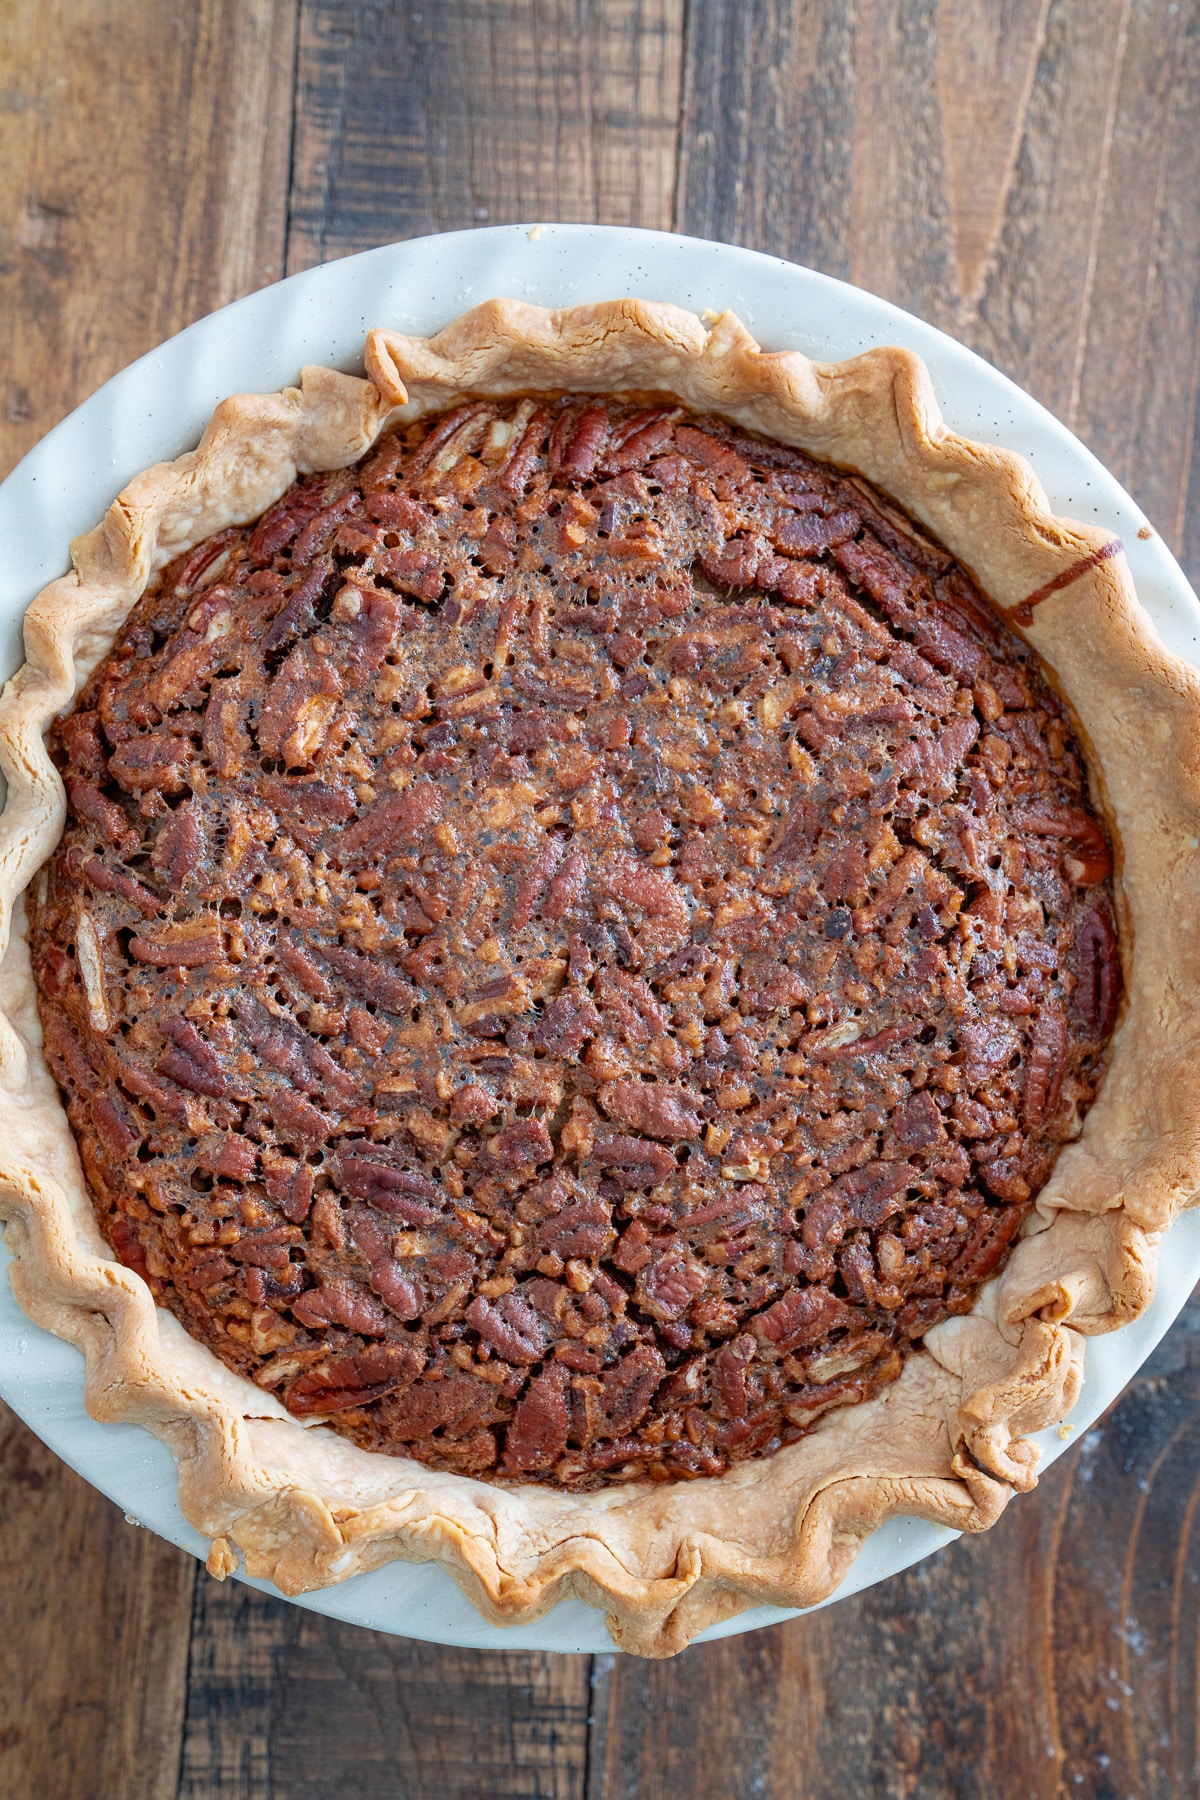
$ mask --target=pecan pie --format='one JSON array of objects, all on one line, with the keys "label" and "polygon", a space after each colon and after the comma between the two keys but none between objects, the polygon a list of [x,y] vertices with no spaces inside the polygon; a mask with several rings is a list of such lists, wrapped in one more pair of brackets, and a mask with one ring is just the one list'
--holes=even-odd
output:
[{"label": "pecan pie", "polygon": [[212,535],[166,566],[51,739],[71,810],[30,922],[47,1055],[63,1089],[107,1242],[193,1334],[303,1417],[320,1415],[364,1448],[407,1453],[435,1467],[580,1485],[706,1475],[799,1438],[828,1410],[875,1394],[932,1324],[969,1310],[1091,1100],[1119,997],[1107,845],[1059,699],[956,563],[854,477],[671,403],[564,398],[473,401],[387,433],[357,467],[298,479],[255,524]]},{"label": "pecan pie", "polygon": [[92,1410],[160,1431],[179,1461],[183,1510],[214,1542],[213,1571],[245,1565],[293,1594],[403,1556],[441,1559],[490,1618],[530,1619],[568,1592],[603,1606],[623,1648],[660,1656],[747,1604],[809,1604],[831,1592],[867,1533],[898,1512],[978,1531],[1035,1478],[1033,1431],[1064,1417],[1079,1388],[1084,1336],[1120,1326],[1148,1303],[1159,1235],[1200,1186],[1194,995],[1200,976],[1200,693],[1141,613],[1113,532],[1056,519],[1024,463],[947,431],[917,359],[884,349],[833,367],[760,351],[740,324],[628,301],[556,313],[493,301],[428,341],[372,332],[365,381],[310,368],[298,390],[225,402],[196,451],[133,482],[26,617],[27,662],[0,710],[5,809],[0,896],[17,924],[0,967],[3,1207],[20,1303],[86,1350]]}]

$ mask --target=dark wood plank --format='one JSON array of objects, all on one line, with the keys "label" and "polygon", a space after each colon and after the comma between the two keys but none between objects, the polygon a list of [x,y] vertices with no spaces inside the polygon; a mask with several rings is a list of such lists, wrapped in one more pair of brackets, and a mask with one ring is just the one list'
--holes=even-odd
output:
[{"label": "dark wood plank", "polygon": [[198,1567],[192,1558],[148,1532],[127,1524],[120,1511],[72,1472],[0,1402],[0,1498],[5,1524],[0,1539],[0,1613],[7,1627],[0,1637],[0,1791],[7,1800],[84,1800],[85,1796],[121,1796],[121,1800],[175,1800],[184,1710],[190,1605]]},{"label": "dark wood plank", "polygon": [[433,1800],[582,1800],[588,1729],[588,1658],[513,1651],[471,1652],[423,1645],[326,1620],[231,1582],[222,1587],[206,1578],[197,1589],[185,1744],[179,1800],[344,1800]]},{"label": "dark wood plank", "polygon": [[206,312],[282,274],[296,0],[206,0],[164,5],[155,0],[51,0],[0,8],[0,465],[1,476],[55,422],[116,370]]},{"label": "dark wood plank", "polygon": [[1097,207],[1095,270],[1071,423],[1140,500],[1174,548],[1181,551],[1193,581],[1200,581],[1200,513],[1188,501],[1189,462],[1195,465],[1194,426],[1200,376],[1200,7],[1162,2],[1131,8],[1117,90],[1105,185]]},{"label": "dark wood plank", "polygon": [[965,340],[1030,390],[1084,437],[1133,492],[1195,575],[1200,575],[1200,522],[1192,470],[1200,357],[1199,8],[1194,0],[954,0],[867,0],[852,9],[837,0],[750,0],[742,6],[696,5],[689,12],[677,227],[788,256],[882,293]]},{"label": "dark wood plank", "polygon": [[684,0],[442,0],[421,6],[363,5],[360,0],[304,0],[298,66],[297,117],[288,256],[289,271],[385,242],[430,232],[524,219],[582,220],[669,229],[672,222]]},{"label": "dark wood plank", "polygon": [[[49,0],[0,8],[0,473],[110,374],[201,314],[282,273],[295,8],[292,0],[199,0],[185,6],[146,0]],[[131,1800],[173,1800],[178,1782],[194,1562],[148,1533],[131,1529],[112,1506],[71,1473],[5,1412],[0,1427],[0,1504],[6,1524],[0,1555],[0,1610],[8,1626],[0,1653],[0,1790],[8,1800],[129,1796]]]},{"label": "dark wood plank", "polygon": [[843,1800],[846,1794],[892,1800],[992,1800],[996,1796],[1161,1800],[1195,1792],[1197,1623],[1200,1553],[1193,1522],[1200,1489],[1200,1300],[1110,1415],[1049,1472],[1034,1495],[1015,1501],[990,1535],[962,1541],[888,1584],[793,1624],[687,1652],[673,1663],[647,1665],[616,1657],[607,1676],[606,1733],[595,1735],[588,1800],[751,1800]]},{"label": "dark wood plank", "polygon": [[834,0],[749,0],[741,6],[693,5],[688,15],[676,228],[693,235],[732,242],[799,261],[844,279],[850,278],[851,206],[854,186],[853,131],[856,82],[853,21],[850,9]]}]

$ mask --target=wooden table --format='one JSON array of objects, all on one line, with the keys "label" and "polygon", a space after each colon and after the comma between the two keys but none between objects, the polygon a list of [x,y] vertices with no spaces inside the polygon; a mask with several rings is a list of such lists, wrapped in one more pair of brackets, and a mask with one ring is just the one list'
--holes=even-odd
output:
[{"label": "wooden table", "polygon": [[[588,220],[676,229],[789,256],[884,294],[962,338],[1047,402],[1126,482],[1194,575],[1200,575],[1200,457],[1193,457],[1200,336],[1200,0],[459,0],[8,0],[0,9],[0,472],[113,371],[200,315],[284,274],[388,240],[491,221]],[[1083,1796],[1103,1800],[1196,1793],[1199,1555],[1192,1539],[1200,1448],[1200,1306],[1191,1308],[1119,1404],[993,1531],[827,1613],[652,1665],[621,1658],[445,1651],[342,1626],[204,1575],[186,1556],[127,1524],[8,1414],[0,1425],[0,1793],[14,1800],[302,1800],[536,1796],[620,1800]]]}]

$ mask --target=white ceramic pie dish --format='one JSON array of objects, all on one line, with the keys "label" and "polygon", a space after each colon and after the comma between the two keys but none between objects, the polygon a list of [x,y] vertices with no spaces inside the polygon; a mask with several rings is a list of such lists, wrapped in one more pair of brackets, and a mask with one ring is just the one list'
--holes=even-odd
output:
[{"label": "white ceramic pie dish", "polygon": [[[1170,650],[1200,662],[1200,605],[1158,537],[1139,538],[1147,523],[1127,495],[1068,432],[1019,390],[953,341],[885,303],[804,269],[733,248],[660,235],[580,226],[522,226],[415,241],[327,266],[260,293],[198,324],[117,377],[46,438],[0,489],[0,609],[6,675],[21,661],[19,627],[25,606],[43,584],[64,569],[69,538],[95,523],[117,490],[140,469],[192,446],[217,401],[229,393],[279,389],[308,361],[356,368],[366,330],[376,324],[427,334],[478,301],[497,295],[556,305],[628,295],[738,313],[766,349],[796,349],[835,361],[880,343],[901,343],[925,358],[947,423],[969,437],[1005,445],[1030,459],[1058,513],[1100,524],[1123,537],[1139,594]],[[208,1547],[179,1514],[170,1452],[137,1426],[96,1425],[83,1410],[83,1362],[75,1348],[36,1329],[18,1311],[5,1283],[0,1294],[0,1392],[59,1454],[139,1520],[200,1555]],[[329,1615],[431,1641],[578,1650],[610,1650],[602,1615],[577,1601],[565,1602],[536,1624],[503,1630],[485,1623],[442,1570],[397,1562],[299,1602]],[[1088,1340],[1085,1385],[1065,1440],[1056,1429],[1042,1435],[1043,1467],[1118,1394],[1169,1325],[1200,1274],[1200,1218],[1186,1214],[1173,1229],[1153,1305],[1138,1321],[1109,1337]],[[878,1530],[839,1591],[843,1596],[895,1572],[948,1540],[948,1531],[902,1519]],[[791,1615],[762,1607],[701,1635],[718,1637]]]}]

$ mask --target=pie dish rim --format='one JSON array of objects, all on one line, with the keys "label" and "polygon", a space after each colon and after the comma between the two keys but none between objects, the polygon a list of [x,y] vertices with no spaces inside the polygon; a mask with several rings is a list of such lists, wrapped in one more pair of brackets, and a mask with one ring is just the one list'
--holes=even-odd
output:
[{"label": "pie dish rim", "polygon": [[759,428],[761,428],[760,426]]}]

